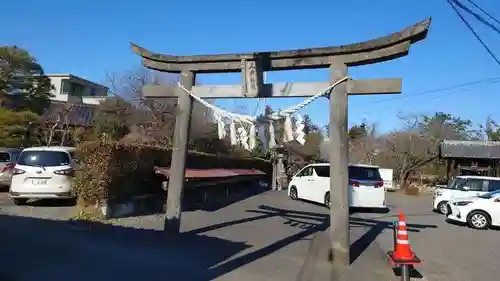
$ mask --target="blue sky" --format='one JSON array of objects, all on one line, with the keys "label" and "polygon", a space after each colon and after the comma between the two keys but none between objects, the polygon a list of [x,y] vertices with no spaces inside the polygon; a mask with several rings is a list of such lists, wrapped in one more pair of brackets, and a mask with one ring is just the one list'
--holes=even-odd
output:
[{"label": "blue sky", "polygon": [[[500,83],[485,83],[438,92],[426,91],[462,84],[467,82],[500,76],[500,69],[444,0],[394,1],[353,0],[347,1],[321,0],[298,1],[268,0],[241,1],[233,0],[191,1],[153,0],[131,1],[106,0],[66,1],[58,0],[36,1],[2,0],[3,21],[10,24],[0,32],[0,44],[18,45],[30,51],[44,67],[47,73],[71,73],[98,82],[104,82],[106,70],[120,72],[138,67],[141,61],[129,48],[130,41],[157,52],[180,55],[277,50],[329,46],[363,41],[391,33],[429,17],[433,20],[428,38],[413,46],[408,57],[380,64],[351,68],[350,75],[355,78],[403,77],[403,94],[396,96],[362,96],[350,97],[349,120],[351,124],[365,119],[378,125],[381,131],[391,130],[402,124],[397,115],[444,111],[483,123],[488,115],[500,121]],[[265,102],[275,108],[284,108],[303,100],[295,99],[240,100],[219,100],[218,105],[226,109],[250,114],[263,110]],[[327,70],[307,70],[309,71],[275,72],[267,74],[267,82],[291,81],[312,82],[329,80]],[[328,122],[328,105],[325,99],[320,99],[299,113],[311,115],[315,122],[323,125]],[[468,16],[482,37],[500,57],[500,36]],[[241,82],[238,74],[199,75],[199,81],[204,84],[235,84]],[[480,6],[500,18],[500,0],[475,0]]]}]

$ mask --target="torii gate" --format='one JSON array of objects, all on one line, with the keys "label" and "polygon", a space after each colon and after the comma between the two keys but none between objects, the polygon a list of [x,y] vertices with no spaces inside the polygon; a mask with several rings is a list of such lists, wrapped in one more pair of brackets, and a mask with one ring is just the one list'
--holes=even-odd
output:
[{"label": "torii gate", "polygon": [[[299,95],[305,97],[324,89],[330,84],[347,76],[349,67],[377,63],[407,56],[410,45],[426,38],[431,22],[430,18],[387,36],[359,43],[330,47],[292,50],[284,51],[209,55],[174,56],[155,53],[131,43],[132,50],[141,57],[144,66],[161,72],[180,73],[180,84],[186,89],[203,98],[257,98],[280,97],[298,97],[297,93],[311,93]],[[330,95],[329,141],[330,159],[330,196],[332,204],[330,212],[330,229],[332,254],[336,263],[348,265],[350,261],[349,249],[350,245],[349,220],[348,188],[337,188],[348,187],[348,95],[394,94],[402,92],[402,78],[388,78],[383,79],[350,80],[342,83],[333,89]],[[175,85],[148,85],[143,88],[143,98],[178,98],[179,113],[175,123],[171,176],[168,191],[165,231],[171,233],[179,233],[182,209],[181,202],[185,180],[186,157],[188,144],[192,102],[192,97]],[[264,71],[307,69],[329,68],[332,81],[324,83],[288,83],[264,84],[263,77]],[[243,85],[211,86],[195,86],[195,73],[228,73],[241,71]]]}]

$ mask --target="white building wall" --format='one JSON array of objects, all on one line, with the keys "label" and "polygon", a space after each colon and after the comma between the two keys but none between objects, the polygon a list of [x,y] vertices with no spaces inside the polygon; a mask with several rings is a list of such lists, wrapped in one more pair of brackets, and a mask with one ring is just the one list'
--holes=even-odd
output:
[{"label": "white building wall", "polygon": [[[76,103],[99,104],[99,102],[107,98],[108,88],[102,85],[83,79],[73,75],[68,74],[66,75],[57,74],[55,75],[47,75],[50,79],[54,89],[51,93],[55,96],[51,99],[53,100],[62,101]],[[76,83],[83,86],[82,94],[81,98],[80,96],[70,95],[66,93],[63,93],[62,85],[63,81],[68,81]],[[94,95],[91,93],[94,92]]]},{"label": "white building wall", "polygon": [[55,100],[62,101],[67,101],[67,95],[61,95],[61,87],[62,83],[61,83],[63,78],[61,77],[49,77],[51,81],[51,83],[54,88],[53,92],[51,93],[55,96],[51,99]]},{"label": "white building wall", "polygon": [[82,97],[82,102],[86,104],[93,104],[97,105],[102,101],[106,100],[107,99],[107,95],[106,97]]}]

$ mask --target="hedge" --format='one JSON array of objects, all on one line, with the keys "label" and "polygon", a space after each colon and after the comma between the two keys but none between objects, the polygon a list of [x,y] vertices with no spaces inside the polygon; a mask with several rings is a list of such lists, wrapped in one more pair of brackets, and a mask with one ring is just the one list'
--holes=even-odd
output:
[{"label": "hedge", "polygon": [[[153,173],[154,166],[166,167],[170,166],[171,156],[171,150],[160,146],[114,142],[92,141],[94,142],[85,142],[77,146],[76,156],[80,164],[74,182],[74,190],[80,203],[89,204],[94,204],[103,200],[126,201],[134,196],[162,192],[160,178]],[[273,170],[270,162],[259,158],[236,158],[190,151],[189,150],[186,167],[199,169],[210,168],[259,169],[268,174]]]}]

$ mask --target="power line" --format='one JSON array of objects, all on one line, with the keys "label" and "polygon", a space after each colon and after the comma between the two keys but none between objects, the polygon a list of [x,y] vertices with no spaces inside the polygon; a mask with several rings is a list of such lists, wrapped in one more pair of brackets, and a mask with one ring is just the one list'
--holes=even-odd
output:
[{"label": "power line", "polygon": [[461,3],[457,0],[452,0],[455,5],[456,5],[463,10],[464,10],[470,14],[482,23],[489,27],[499,34],[500,34],[500,28],[497,27],[491,23],[483,17],[470,9]]},{"label": "power line", "polygon": [[[470,93],[472,89],[464,89],[463,91],[455,92],[449,92],[443,93],[439,95],[434,95],[430,97],[427,97],[426,100],[439,99],[450,96],[454,96],[461,95],[466,93]],[[413,106],[413,104],[409,103],[404,103],[406,104],[398,105],[398,109],[407,108],[405,107]],[[359,114],[365,114],[370,112],[373,110],[366,110],[364,111],[356,111],[358,115]],[[408,96],[403,97],[405,98],[410,98],[414,96],[412,95]],[[500,82],[500,80],[495,81],[497,82],[494,82],[492,83],[496,83]]]},{"label": "power line", "polygon": [[[440,92],[452,90],[470,86],[482,84],[489,83],[493,84],[500,83],[500,76],[497,76],[488,78],[472,81],[460,84],[440,88],[419,92],[413,94],[398,96],[391,98],[384,99],[376,101],[369,102],[369,104],[373,104],[393,101],[394,100],[404,99],[417,97]],[[442,97],[455,94],[455,91],[450,93],[446,93],[436,97]],[[254,115],[255,116],[260,106],[260,99],[258,99],[258,103]],[[264,98],[264,107],[267,106],[267,102],[268,98]]]},{"label": "power line", "polygon": [[461,21],[465,23],[469,29],[480,43],[481,43],[486,50],[496,62],[500,67],[500,61],[486,44],[479,36],[476,32],[463,16],[462,16],[458,10],[453,4],[451,1],[452,0],[447,0],[447,1],[450,5],[452,8],[457,14],[461,20]]},{"label": "power line", "polygon": [[462,89],[464,90],[450,92],[446,92],[439,95],[435,95],[426,98],[426,101],[434,99],[439,99],[444,97],[460,95],[460,94],[469,93],[473,90],[471,89]]},{"label": "power line", "polygon": [[500,24],[500,20],[497,19],[497,18],[490,14],[486,11],[483,9],[477,4],[471,0],[466,0],[470,3],[475,7],[492,19],[497,23]]},{"label": "power line", "polygon": [[370,102],[370,104],[385,102],[395,100],[407,98],[412,98],[412,97],[425,95],[433,93],[441,92],[460,88],[475,85],[486,83],[490,83],[494,84],[500,82],[500,76],[495,76],[497,77],[492,77],[490,78],[473,81],[460,84],[441,88],[426,91],[420,92],[410,95],[399,96],[397,97]]}]

